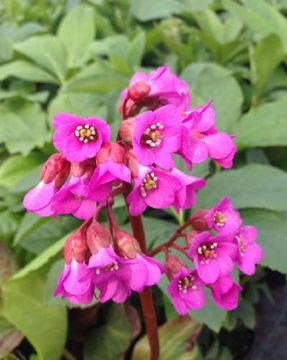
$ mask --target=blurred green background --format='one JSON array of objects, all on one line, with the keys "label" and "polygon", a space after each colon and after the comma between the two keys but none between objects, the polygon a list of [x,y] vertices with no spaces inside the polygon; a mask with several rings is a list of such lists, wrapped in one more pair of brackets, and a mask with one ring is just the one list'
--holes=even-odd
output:
[{"label": "blurred green background", "polygon": [[[280,278],[280,284],[285,284],[287,244],[287,150],[287,56],[287,0],[105,0],[0,0],[0,287],[0,358],[40,360],[77,359],[149,359],[146,338],[136,341],[143,332],[137,295],[132,298],[129,306],[109,305],[100,308],[96,305],[85,309],[68,308],[67,303],[53,297],[52,293],[62,265],[61,249],[65,236],[79,225],[79,221],[70,217],[42,218],[24,212],[21,202],[24,193],[38,181],[41,165],[54,150],[51,141],[51,119],[56,112],[69,112],[81,115],[97,115],[107,120],[114,130],[114,137],[120,120],[117,108],[121,89],[126,86],[133,72],[141,67],[147,70],[166,63],[190,85],[194,106],[213,98],[219,129],[236,135],[238,151],[233,170],[222,171],[209,163],[196,167],[192,173],[208,178],[209,184],[198,196],[198,207],[210,206],[224,195],[229,195],[247,223],[256,225],[259,230],[259,241],[265,252],[263,264],[252,278],[241,278],[244,289],[238,309],[228,314],[209,304],[202,312],[192,314],[204,327],[186,318],[177,320],[166,295],[166,279],[155,290],[159,324],[164,324],[160,331],[162,346],[162,359],[243,359],[243,353],[222,339],[222,334],[249,333],[257,330],[255,305],[264,297],[272,300],[272,279]],[[180,218],[168,211],[163,215],[151,210],[144,219],[150,249],[165,240],[174,230]],[[116,205],[121,224],[127,223],[127,212],[120,201]],[[198,344],[190,345],[200,332]]]}]

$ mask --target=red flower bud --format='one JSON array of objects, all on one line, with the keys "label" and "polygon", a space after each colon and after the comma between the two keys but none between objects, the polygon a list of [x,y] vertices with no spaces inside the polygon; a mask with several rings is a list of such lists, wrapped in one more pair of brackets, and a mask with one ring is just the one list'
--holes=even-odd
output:
[{"label": "red flower bud", "polygon": [[136,257],[139,252],[140,254],[140,248],[138,243],[136,239],[126,232],[121,229],[117,229],[115,235],[117,243],[118,248],[121,254],[126,257],[130,259],[132,259]]},{"label": "red flower bud", "polygon": [[169,256],[165,264],[166,272],[168,276],[168,277],[172,277],[181,270],[181,268],[186,266],[183,262],[182,260],[175,256]]},{"label": "red flower bud", "polygon": [[89,249],[92,254],[94,254],[98,252],[99,248],[104,247],[106,247],[110,246],[111,242],[111,235],[108,229],[96,221],[93,221],[89,226],[86,231],[87,243]]},{"label": "red flower bud", "polygon": [[201,231],[209,230],[209,227],[206,220],[205,215],[207,214],[208,210],[206,209],[199,209],[195,212],[194,212],[190,218],[190,223],[192,226],[194,230]]},{"label": "red flower bud", "polygon": [[69,162],[65,159],[61,153],[58,153],[51,155],[44,165],[41,172],[41,179],[44,183],[48,184],[55,180],[55,186],[56,188],[60,188],[66,180],[68,178],[70,170],[70,162]]},{"label": "red flower bud", "polygon": [[144,81],[140,81],[135,84],[129,87],[128,92],[128,96],[133,100],[136,102],[141,100],[145,98],[149,93],[151,89],[149,85],[145,82]]},{"label": "red flower bud", "polygon": [[133,118],[129,118],[129,119],[122,121],[121,125],[120,126],[119,133],[122,140],[123,141],[128,144],[132,144],[133,132]]},{"label": "red flower bud", "polygon": [[85,235],[82,229],[79,229],[73,234],[68,237],[65,243],[64,248],[64,254],[65,262],[69,264],[74,259],[79,262],[84,262],[88,257],[89,253]]},{"label": "red flower bud", "polygon": [[110,142],[112,143],[104,143],[98,153],[96,157],[97,163],[100,164],[106,162],[107,160],[111,160],[116,163],[123,163],[125,155],[125,149],[120,144]]}]

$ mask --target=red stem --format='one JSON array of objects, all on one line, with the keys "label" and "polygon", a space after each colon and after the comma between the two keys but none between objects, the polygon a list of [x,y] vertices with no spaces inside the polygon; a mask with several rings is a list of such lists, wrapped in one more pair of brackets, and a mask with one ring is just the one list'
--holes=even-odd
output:
[{"label": "red stem", "polygon": [[[151,350],[150,360],[158,360],[160,355],[159,342],[157,323],[156,314],[150,286],[145,288],[140,294],[140,299],[148,338]],[[141,249],[145,254],[147,253],[145,240],[145,236],[144,229],[142,221],[141,216],[130,216],[130,220],[134,236],[138,241],[140,245]]]},{"label": "red stem", "polygon": [[189,221],[188,221],[185,223],[176,230],[174,234],[169,240],[155,248],[151,251],[149,252],[149,256],[153,256],[162,251],[166,248],[170,247],[178,238],[184,236],[184,234],[182,234],[182,231],[190,225]]}]

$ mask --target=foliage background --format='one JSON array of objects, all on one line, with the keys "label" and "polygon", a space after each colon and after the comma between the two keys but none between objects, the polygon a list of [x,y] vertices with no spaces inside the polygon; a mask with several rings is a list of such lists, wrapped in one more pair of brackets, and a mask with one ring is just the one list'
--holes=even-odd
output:
[{"label": "foliage background", "polygon": [[[191,85],[193,106],[213,98],[219,129],[235,134],[238,150],[234,170],[222,171],[211,164],[196,167],[193,173],[209,178],[209,185],[198,196],[198,206],[210,206],[225,194],[229,195],[247,223],[254,224],[259,228],[259,240],[265,251],[263,265],[251,280],[241,278],[245,288],[238,310],[227,314],[209,305],[202,311],[191,315],[205,325],[203,332],[205,337],[200,346],[186,347],[192,335],[198,334],[200,325],[186,318],[177,320],[167,298],[164,279],[155,291],[159,322],[168,321],[161,330],[163,359],[232,359],[235,355],[227,348],[220,345],[216,332],[231,331],[239,327],[255,328],[255,306],[264,292],[270,297],[270,292],[264,280],[270,270],[287,273],[286,251],[287,173],[287,80],[286,67],[287,39],[287,0],[116,0],[0,0],[0,7],[0,283],[0,355],[9,359],[54,360],[62,358],[73,359],[71,352],[82,351],[74,358],[95,359],[117,359],[129,349],[127,358],[140,359],[148,358],[145,338],[138,342],[132,355],[129,345],[135,342],[141,329],[137,296],[131,299],[132,306],[105,306],[104,311],[95,306],[84,310],[70,309],[68,318],[68,304],[52,297],[53,289],[62,265],[61,249],[65,236],[80,224],[77,220],[65,216],[54,220],[25,213],[21,203],[24,193],[38,181],[40,166],[54,150],[51,144],[51,119],[55,113],[64,111],[84,115],[96,114],[108,120],[114,130],[118,127],[120,119],[117,110],[120,90],[127,85],[129,78],[138,67],[152,68],[166,63]],[[166,239],[182,218],[168,211],[164,217],[151,210],[144,219],[150,248]],[[122,204],[118,202],[117,211],[123,225],[128,217]],[[167,339],[173,339],[173,346],[167,346]],[[10,353],[20,343],[18,349]]]}]

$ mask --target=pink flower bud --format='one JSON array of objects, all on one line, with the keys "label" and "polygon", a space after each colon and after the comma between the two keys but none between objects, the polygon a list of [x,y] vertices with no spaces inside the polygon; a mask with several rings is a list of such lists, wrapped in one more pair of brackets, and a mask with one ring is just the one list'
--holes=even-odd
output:
[{"label": "pink flower bud", "polygon": [[183,262],[182,260],[177,257],[173,256],[169,256],[165,264],[166,272],[168,276],[172,278],[174,275],[181,271],[182,268],[186,266]]},{"label": "pink flower bud", "polygon": [[208,212],[208,210],[206,209],[199,209],[193,213],[190,218],[190,222],[194,230],[200,231],[204,231],[209,229],[208,223],[206,219],[206,215]]},{"label": "pink flower bud", "polygon": [[126,257],[130,259],[131,259],[135,258],[140,251],[139,245],[136,239],[130,235],[130,234],[120,229],[116,229],[116,238],[118,247],[121,254]]},{"label": "pink flower bud", "polygon": [[120,136],[123,141],[128,144],[132,144],[133,138],[134,123],[134,119],[133,118],[129,118],[129,119],[122,121],[119,131]]},{"label": "pink flower bud", "polygon": [[140,81],[130,86],[128,90],[128,96],[133,100],[136,102],[141,100],[145,98],[149,93],[151,89],[151,87],[144,81]]},{"label": "pink flower bud", "polygon": [[[70,168],[70,163],[66,160],[65,159],[61,153],[57,153],[52,155],[51,155],[44,165],[41,172],[41,180],[46,184],[48,184],[55,180],[59,183],[63,184],[67,178],[69,174]],[[56,180],[57,176],[58,177],[58,181]]]},{"label": "pink flower bud", "polygon": [[99,249],[104,247],[105,248],[109,247],[111,244],[111,235],[108,229],[96,221],[93,221],[89,226],[86,231],[87,243],[89,249],[92,254],[96,254],[99,250]]},{"label": "pink flower bud", "polygon": [[102,164],[109,160],[111,160],[116,163],[120,164],[124,162],[125,153],[125,149],[119,144],[110,142],[112,143],[104,143],[97,155],[96,158],[98,164]]},{"label": "pink flower bud", "polygon": [[82,228],[80,229],[68,237],[64,246],[64,253],[65,263],[70,264],[74,258],[77,262],[83,262],[88,259],[87,258],[89,254],[86,238]]},{"label": "pink flower bud", "polygon": [[80,177],[86,174],[89,176],[91,172],[92,173],[96,166],[96,163],[94,158],[90,158],[92,159],[88,159],[79,163],[72,163],[71,166],[70,174],[75,177]]}]

